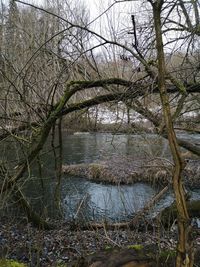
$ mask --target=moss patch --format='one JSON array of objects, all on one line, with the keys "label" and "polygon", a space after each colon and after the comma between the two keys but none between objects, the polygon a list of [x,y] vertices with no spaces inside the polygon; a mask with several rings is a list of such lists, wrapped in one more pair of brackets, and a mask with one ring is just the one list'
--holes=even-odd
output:
[{"label": "moss patch", "polygon": [[28,266],[22,263],[17,262],[17,261],[5,259],[0,259],[0,266],[3,267],[26,267]]},{"label": "moss patch", "polygon": [[110,246],[106,246],[105,249],[106,250],[112,250],[114,248]]},{"label": "moss patch", "polygon": [[172,258],[174,259],[176,256],[176,251],[174,250],[164,250],[160,252],[159,257],[161,261],[166,260]]},{"label": "moss patch", "polygon": [[138,244],[133,244],[135,245],[130,245],[126,247],[129,249],[131,249],[140,250],[144,248],[142,245]]}]

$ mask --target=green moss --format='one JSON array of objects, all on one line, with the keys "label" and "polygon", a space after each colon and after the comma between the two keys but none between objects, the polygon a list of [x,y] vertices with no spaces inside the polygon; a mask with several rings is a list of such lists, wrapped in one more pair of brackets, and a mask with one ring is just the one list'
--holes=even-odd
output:
[{"label": "green moss", "polygon": [[163,259],[168,258],[172,258],[170,257],[174,258],[176,255],[176,251],[174,250],[163,250],[162,252],[161,250],[159,257]]},{"label": "green moss", "polygon": [[105,250],[111,250],[114,249],[110,246],[107,246],[106,245]]},{"label": "green moss", "polygon": [[22,263],[16,262],[18,261],[4,259],[0,259],[0,267],[26,267],[28,266]]},{"label": "green moss", "polygon": [[144,248],[143,246],[138,244],[133,244],[135,245],[130,245],[126,247],[129,249],[131,249],[140,250]]}]

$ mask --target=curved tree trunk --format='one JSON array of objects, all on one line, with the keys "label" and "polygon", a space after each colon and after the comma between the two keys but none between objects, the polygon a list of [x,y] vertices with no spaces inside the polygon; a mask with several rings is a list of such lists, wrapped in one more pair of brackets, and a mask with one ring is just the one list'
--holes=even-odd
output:
[{"label": "curved tree trunk", "polygon": [[193,250],[192,241],[189,240],[189,217],[186,204],[185,193],[182,181],[182,172],[185,166],[180,154],[179,147],[173,125],[168,95],[166,90],[165,77],[166,72],[165,67],[165,63],[163,46],[161,26],[161,11],[163,3],[163,0],[158,0],[154,2],[150,1],[153,7],[154,24],[156,35],[157,56],[158,60],[158,83],[162,105],[164,120],[169,142],[170,147],[174,162],[173,178],[173,186],[175,197],[177,209],[177,215],[179,239],[178,241],[177,248],[176,267],[193,267]]},{"label": "curved tree trunk", "polygon": [[27,216],[28,221],[29,221],[35,226],[38,228],[44,229],[47,230],[53,229],[54,227],[53,225],[49,223],[44,219],[37,213],[33,210],[31,206],[24,195],[19,187],[15,185],[14,190],[15,188],[14,195],[15,197],[17,201],[18,201],[22,208],[25,212]]},{"label": "curved tree trunk", "polygon": [[3,187],[2,192],[9,190],[14,189],[13,193],[25,211],[29,220],[39,227],[49,228],[49,225],[35,212],[34,211],[20,189],[17,185],[17,181],[21,179],[26,171],[37,157],[39,153],[42,149],[45,143],[52,128],[56,121],[60,116],[59,115],[64,107],[67,101],[71,96],[71,92],[70,88],[71,84],[69,84],[63,96],[58,103],[55,108],[49,115],[46,121],[40,131],[38,135],[32,142],[29,155],[28,156],[20,166],[18,166],[15,175],[14,175],[8,179],[6,185]]}]

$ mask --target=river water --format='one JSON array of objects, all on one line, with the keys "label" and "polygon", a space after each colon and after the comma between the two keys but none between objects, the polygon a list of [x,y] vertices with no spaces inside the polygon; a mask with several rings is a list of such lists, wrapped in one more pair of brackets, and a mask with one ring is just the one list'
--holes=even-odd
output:
[{"label": "river water", "polygon": [[[115,221],[120,221],[125,220],[137,211],[144,207],[145,204],[158,192],[159,188],[154,188],[146,184],[140,183],[132,185],[108,185],[92,182],[87,180],[82,177],[76,177],[64,176],[62,180],[62,192],[61,192],[63,212],[66,220],[80,219],[89,220],[101,220],[105,219]],[[80,133],[69,135],[63,131],[63,158],[64,164],[68,164],[87,163],[115,156],[130,156],[136,159],[148,157],[159,157],[170,158],[170,155],[167,141],[152,134],[138,135],[126,135],[124,134],[116,135],[101,133],[94,134]],[[31,180],[27,182],[25,191],[29,198],[37,209],[43,209],[43,212],[48,211],[49,216],[54,216],[55,212],[53,200],[55,180],[55,175],[52,154],[41,158],[43,167],[42,179],[38,178],[37,168],[31,173]],[[158,204],[155,210],[168,206],[173,200],[173,194],[168,192]],[[193,140],[193,142],[200,142],[199,136],[195,135],[185,135],[184,138]],[[200,196],[200,191],[197,190],[192,193],[192,197],[196,199]]]}]

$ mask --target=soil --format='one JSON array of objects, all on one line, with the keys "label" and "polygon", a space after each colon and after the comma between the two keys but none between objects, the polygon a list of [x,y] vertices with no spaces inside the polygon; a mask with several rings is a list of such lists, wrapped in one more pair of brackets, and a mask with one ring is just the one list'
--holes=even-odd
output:
[{"label": "soil", "polygon": [[[159,227],[156,227],[150,231],[144,231],[125,229],[105,230],[107,229],[95,229],[81,230],[77,227],[72,230],[69,223],[59,221],[55,222],[57,226],[56,229],[46,231],[32,227],[32,225],[24,221],[20,221],[20,219],[11,221],[11,218],[1,218],[0,225],[0,258],[5,258],[17,260],[20,262],[27,263],[27,266],[33,267],[38,266],[44,267],[57,266],[76,266],[72,263],[77,261],[77,259],[83,259],[88,255],[100,250],[106,251],[114,247],[119,249],[124,248],[131,248],[140,245],[147,247],[151,247],[156,250],[161,249],[174,250],[176,246],[177,231],[176,228],[165,230]],[[196,249],[199,249],[200,233],[200,229],[194,229],[193,234]],[[199,251],[196,255],[200,255]],[[76,265],[82,267],[81,265]]]}]

